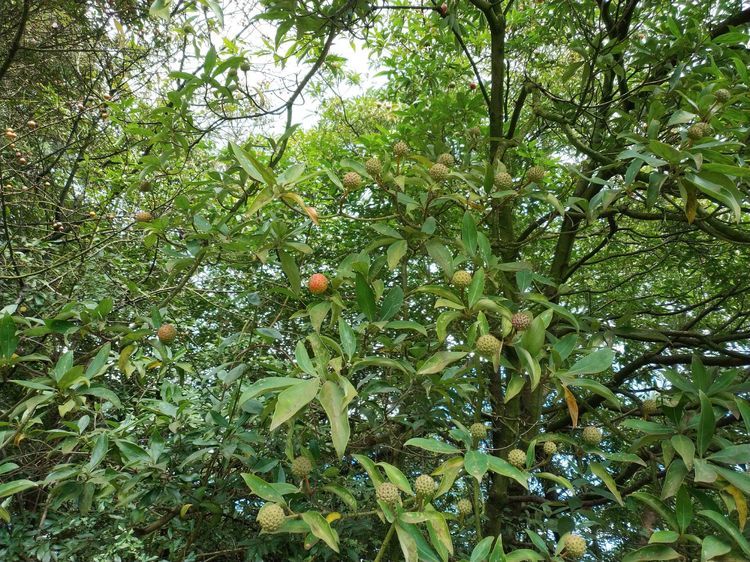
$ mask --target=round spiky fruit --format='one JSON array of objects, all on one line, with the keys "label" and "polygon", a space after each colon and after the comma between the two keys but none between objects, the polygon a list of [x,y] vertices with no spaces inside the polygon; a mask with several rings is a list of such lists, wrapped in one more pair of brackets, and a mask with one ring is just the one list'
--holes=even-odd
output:
[{"label": "round spiky fruit", "polygon": [[589,426],[584,428],[582,434],[582,438],[584,442],[590,445],[598,445],[602,441],[603,435],[602,431],[600,428],[593,426]]},{"label": "round spiky fruit", "polygon": [[547,455],[552,455],[556,453],[557,451],[557,446],[554,442],[550,441],[546,441],[543,445],[543,452]]},{"label": "round spiky fruit", "polygon": [[584,538],[575,534],[568,534],[565,539],[565,547],[564,552],[569,558],[576,559],[580,559],[585,554],[587,546]]},{"label": "round spiky fruit", "polygon": [[247,72],[251,70],[251,66],[249,62],[243,62],[242,64],[241,62],[240,68],[243,72]]},{"label": "round spiky fruit", "polygon": [[543,178],[545,174],[545,169],[542,167],[537,165],[531,167],[526,173],[526,177],[528,181],[536,183],[540,182]]},{"label": "round spiky fruit", "polygon": [[651,415],[655,414],[658,410],[658,403],[653,399],[647,399],[643,401],[641,409],[644,415]]},{"label": "round spiky fruit", "polygon": [[355,190],[360,188],[362,184],[362,179],[360,175],[356,172],[351,171],[345,174],[342,179],[343,186],[348,190]]},{"label": "round spiky fruit", "polygon": [[153,216],[150,212],[146,211],[138,211],[135,215],[135,220],[138,222],[149,222],[153,220]]},{"label": "round spiky fruit", "polygon": [[399,501],[400,497],[399,489],[393,484],[389,482],[384,482],[379,485],[376,490],[376,498],[381,501],[389,505],[394,505]]},{"label": "round spiky fruit", "polygon": [[394,156],[398,158],[406,156],[409,154],[409,148],[407,144],[403,141],[399,141],[394,144],[393,148],[393,152]]},{"label": "round spiky fruit", "polygon": [[512,449],[508,454],[507,458],[509,463],[513,466],[519,468],[525,466],[526,462],[526,454],[523,450],[517,449]]},{"label": "round spiky fruit", "polygon": [[299,456],[294,459],[292,463],[291,468],[293,475],[299,478],[306,478],[311,472],[313,467],[311,461],[307,457]]},{"label": "round spiky fruit", "polygon": [[494,185],[499,188],[504,190],[508,190],[512,189],[513,185],[513,180],[511,175],[506,172],[498,172],[494,178]]},{"label": "round spiky fruit", "polygon": [[471,273],[465,270],[457,270],[453,275],[451,280],[451,284],[458,288],[462,289],[468,287],[472,281],[472,277]]},{"label": "round spiky fruit", "polygon": [[514,329],[521,331],[527,329],[530,325],[533,319],[532,315],[527,312],[520,312],[513,314],[511,319],[511,323]]},{"label": "round spiky fruit", "polygon": [[471,501],[467,499],[462,499],[457,502],[457,506],[458,512],[462,515],[467,515],[472,513],[473,507]]},{"label": "round spiky fruit", "polygon": [[455,159],[453,155],[449,153],[444,153],[439,155],[436,162],[445,166],[450,167],[455,164]]},{"label": "round spiky fruit", "polygon": [[487,426],[480,422],[478,422],[471,425],[469,429],[471,436],[475,439],[480,440],[486,438],[488,433]]},{"label": "round spiky fruit", "polygon": [[731,97],[731,92],[728,90],[723,88],[715,91],[714,94],[716,101],[720,103],[726,103]]},{"label": "round spiky fruit", "polygon": [[435,163],[429,170],[429,174],[432,179],[436,182],[443,182],[449,177],[450,171],[448,167],[440,163]]},{"label": "round spiky fruit", "polygon": [[177,331],[174,325],[168,323],[160,326],[157,332],[157,336],[160,341],[165,344],[171,344],[175,340],[177,335]]},{"label": "round spiky fruit", "polygon": [[489,356],[494,355],[500,349],[501,345],[500,341],[494,336],[490,334],[486,334],[479,337],[476,342],[476,350],[479,354]]},{"label": "round spiky fruit", "polygon": [[379,176],[382,172],[382,165],[381,161],[377,158],[374,157],[369,159],[365,162],[365,168],[368,174],[374,177]]},{"label": "round spiky fruit", "polygon": [[422,474],[416,478],[415,483],[415,491],[418,496],[431,496],[435,491],[436,487],[436,483],[434,479],[430,476],[426,474]]},{"label": "round spiky fruit", "polygon": [[261,528],[262,531],[269,532],[274,532],[281,528],[285,520],[285,516],[283,508],[279,505],[275,503],[265,503],[259,510],[256,520]]},{"label": "round spiky fruit", "polygon": [[705,123],[697,123],[688,127],[687,134],[688,138],[692,140],[699,140],[705,136],[708,131],[707,127]]},{"label": "round spiky fruit", "polygon": [[326,276],[320,273],[315,273],[309,278],[308,283],[308,288],[311,293],[316,294],[322,294],[327,290],[329,282]]}]

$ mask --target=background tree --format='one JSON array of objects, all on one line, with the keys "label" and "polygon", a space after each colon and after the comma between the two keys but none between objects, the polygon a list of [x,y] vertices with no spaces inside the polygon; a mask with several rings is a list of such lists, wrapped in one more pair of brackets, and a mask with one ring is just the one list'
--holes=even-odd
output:
[{"label": "background tree", "polygon": [[[157,2],[9,2],[0,7],[0,75],[4,136],[0,148],[0,201],[3,211],[0,334],[0,554],[10,560],[744,560],[750,556],[746,524],[749,462],[747,243],[747,10],[733,2],[662,4],[629,0],[576,4],[471,1],[441,4]],[[341,53],[349,39],[375,59],[383,81],[349,95],[359,80]],[[319,103],[317,122],[300,129],[302,103]]]}]

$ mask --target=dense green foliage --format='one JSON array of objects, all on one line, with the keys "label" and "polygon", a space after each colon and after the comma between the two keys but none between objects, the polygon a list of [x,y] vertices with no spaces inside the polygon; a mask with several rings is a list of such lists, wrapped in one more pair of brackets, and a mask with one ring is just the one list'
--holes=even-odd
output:
[{"label": "dense green foliage", "polygon": [[[208,0],[8,1],[0,4],[0,555],[2,561],[203,561],[372,560],[379,561],[748,560],[747,499],[750,494],[750,330],[748,258],[750,231],[748,45],[750,13],[737,2],[585,1],[581,3],[467,0],[436,4]],[[378,76],[363,80],[365,58]]]}]

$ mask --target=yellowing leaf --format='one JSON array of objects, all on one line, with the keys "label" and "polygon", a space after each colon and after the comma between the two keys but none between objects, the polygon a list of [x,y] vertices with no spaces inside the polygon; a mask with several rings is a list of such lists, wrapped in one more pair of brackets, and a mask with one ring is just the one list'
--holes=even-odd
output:
[{"label": "yellowing leaf", "polygon": [[578,419],[578,408],[576,400],[574,395],[569,390],[567,387],[563,387],[565,398],[566,403],[569,411],[572,422],[573,429],[577,427]]},{"label": "yellowing leaf", "polygon": [[743,531],[747,520],[748,508],[746,499],[743,493],[739,489],[732,485],[728,485],[723,489],[733,497],[738,515],[738,526],[740,531]]},{"label": "yellowing leaf", "polygon": [[329,513],[326,517],[326,522],[331,523],[339,519],[343,516],[338,512],[331,512],[333,513]]}]

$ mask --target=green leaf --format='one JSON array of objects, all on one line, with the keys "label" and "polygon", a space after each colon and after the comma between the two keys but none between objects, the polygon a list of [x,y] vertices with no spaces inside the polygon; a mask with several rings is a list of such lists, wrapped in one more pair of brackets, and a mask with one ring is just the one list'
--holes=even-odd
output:
[{"label": "green leaf", "polygon": [[389,320],[395,316],[398,313],[402,306],[404,301],[404,294],[401,286],[396,285],[384,297],[380,313],[380,320]]},{"label": "green leaf", "polygon": [[675,495],[679,490],[688,472],[687,468],[682,460],[676,458],[669,466],[666,473],[662,487],[661,495],[661,499],[667,499]]},{"label": "green leaf", "polygon": [[405,362],[385,357],[377,357],[366,357],[356,362],[352,365],[351,372],[354,373],[369,366],[378,366],[386,368],[395,369],[399,370],[407,374],[413,374],[410,364]]},{"label": "green leaf", "polygon": [[671,442],[676,452],[680,455],[688,470],[692,470],[694,458],[695,458],[695,445],[689,438],[683,435],[676,435],[671,438]]},{"label": "green leaf", "polygon": [[417,530],[410,531],[405,524],[395,522],[395,526],[400,545],[404,558],[404,562],[419,562],[419,558],[417,544],[416,540],[413,534]]},{"label": "green leaf", "polygon": [[249,400],[270,392],[287,388],[302,383],[302,379],[287,377],[267,377],[257,381],[249,386],[242,394],[237,404],[241,405]]},{"label": "green leaf", "polygon": [[741,445],[737,445],[725,447],[707,457],[707,459],[717,462],[733,465],[750,463],[750,444],[743,444]]},{"label": "green leaf", "polygon": [[589,466],[592,473],[602,480],[605,485],[615,498],[618,504],[623,505],[623,501],[620,492],[618,491],[616,483],[605,467],[599,463],[595,462],[591,462]]},{"label": "green leaf", "polygon": [[748,541],[731,521],[725,516],[712,510],[703,510],[698,512],[699,515],[707,519],[716,527],[728,535],[736,543],[746,556],[750,557],[750,544]]},{"label": "green leaf", "polygon": [[489,462],[490,460],[488,455],[479,451],[471,450],[466,453],[464,457],[464,467],[467,473],[475,478],[480,483],[489,468]]},{"label": "green leaf", "polygon": [[670,560],[681,559],[682,557],[680,554],[670,547],[666,545],[652,544],[654,545],[648,545],[628,554],[622,558],[622,562],[644,562]]},{"label": "green leaf", "polygon": [[593,352],[577,361],[568,371],[568,373],[576,375],[594,374],[604,371],[610,367],[614,359],[614,352],[609,348],[604,348]]},{"label": "green leaf", "polygon": [[320,380],[316,378],[304,380],[299,383],[284,390],[278,395],[277,402],[270,427],[270,431],[274,430],[280,425],[288,420],[298,412],[307,404],[316,397],[320,384]]},{"label": "green leaf", "polygon": [[425,327],[418,323],[413,321],[403,321],[398,320],[394,321],[390,321],[383,327],[387,329],[404,330],[412,330],[420,333],[426,336],[428,335]]},{"label": "green leaf", "polygon": [[338,321],[339,335],[342,348],[348,359],[352,358],[356,351],[357,345],[357,341],[355,333],[346,321],[340,316]]},{"label": "green leaf", "polygon": [[469,353],[463,352],[439,351],[432,355],[429,359],[425,361],[417,372],[417,374],[421,375],[439,373],[449,365],[464,358]]},{"label": "green leaf", "polygon": [[389,480],[404,492],[410,495],[414,495],[414,493],[407,477],[396,467],[386,462],[378,462],[377,465],[383,468]]},{"label": "green leaf", "polygon": [[679,526],[676,519],[671,510],[660,500],[656,497],[646,492],[634,492],[629,494],[628,498],[632,498],[646,505],[658,514],[659,514],[672,530],[679,531]]},{"label": "green leaf", "polygon": [[489,470],[496,473],[513,479],[526,489],[528,490],[528,474],[519,470],[511,465],[506,461],[497,457],[488,455],[489,459]]},{"label": "green leaf", "polygon": [[85,377],[90,380],[101,374],[104,370],[109,358],[111,347],[110,343],[106,343],[99,351],[86,368]]},{"label": "green leaf", "polygon": [[390,270],[394,269],[405,255],[408,249],[407,240],[398,240],[389,245],[387,252],[387,263]]},{"label": "green leaf", "polygon": [[312,326],[315,332],[319,333],[323,322],[330,311],[332,306],[330,301],[323,301],[309,308],[308,312]]},{"label": "green leaf", "polygon": [[37,487],[36,483],[32,481],[24,479],[20,479],[2,484],[0,484],[0,498],[1,498],[16,494],[28,489]]},{"label": "green leaf", "polygon": [[572,483],[567,479],[561,476],[546,472],[541,472],[537,473],[534,473],[534,477],[541,478],[553,481],[570,490],[574,490]]},{"label": "green leaf", "polygon": [[329,522],[319,513],[314,511],[302,512],[301,517],[309,526],[311,531],[314,535],[322,540],[333,550],[338,553],[339,552],[338,541],[338,535],[330,526]]},{"label": "green leaf", "polygon": [[374,321],[376,317],[376,307],[374,293],[371,286],[366,279],[361,273],[356,272],[355,291],[358,305],[361,312],[363,312],[368,320]]},{"label": "green leaf", "polygon": [[10,358],[16,350],[20,339],[15,335],[16,329],[14,320],[10,314],[5,314],[0,320],[0,358]]},{"label": "green leaf", "polygon": [[504,401],[506,404],[511,400],[518,395],[518,394],[523,388],[527,380],[522,376],[518,374],[514,373],[511,377],[510,381],[508,382],[504,397]]},{"label": "green leaf", "polygon": [[271,186],[275,185],[276,181],[272,170],[263,164],[252,154],[245,151],[233,142],[230,142],[230,147],[236,159],[240,165],[249,176],[256,181]]},{"label": "green leaf", "polygon": [[467,291],[467,296],[468,306],[471,310],[483,296],[485,285],[485,274],[483,269],[480,269],[475,272]]},{"label": "green leaf", "polygon": [[324,485],[321,489],[332,493],[339,497],[344,503],[348,507],[353,510],[357,510],[357,501],[353,494],[348,490],[342,486],[334,484],[330,484]]},{"label": "green leaf", "polygon": [[703,537],[701,552],[701,562],[708,562],[731,551],[731,545],[728,544],[716,537],[710,536]]},{"label": "green leaf", "polygon": [[589,379],[577,378],[579,379],[574,379],[568,382],[568,386],[585,388],[603,397],[616,408],[620,408],[621,404],[619,400],[609,388],[596,381]]},{"label": "green leaf", "polygon": [[688,528],[693,518],[693,508],[691,499],[687,490],[683,485],[677,494],[675,514],[677,522],[679,526],[680,532],[684,534]]},{"label": "green leaf", "polygon": [[329,420],[331,428],[332,440],[338,458],[343,456],[350,437],[350,426],[348,416],[348,405],[352,399],[346,396],[340,386],[331,380],[327,380],[323,385],[318,396],[319,401],[323,407]]},{"label": "green leaf", "polygon": [[295,349],[295,359],[298,367],[304,372],[313,376],[317,376],[317,372],[310,358],[303,339],[297,342]]},{"label": "green leaf", "polygon": [[462,452],[455,447],[439,440],[430,438],[412,438],[404,443],[404,446],[413,446],[428,451],[443,454],[454,454]]},{"label": "green leaf", "polygon": [[703,391],[699,391],[701,410],[698,423],[697,442],[697,450],[702,457],[707,450],[713,437],[715,426],[715,417],[712,404],[707,396]]},{"label": "green leaf", "polygon": [[476,224],[470,213],[466,211],[463,218],[462,225],[462,240],[466,249],[470,256],[474,256],[476,254],[477,246],[477,231]]},{"label": "green leaf", "polygon": [[120,452],[123,459],[127,465],[136,464],[145,464],[151,462],[151,457],[145,449],[138,445],[132,442],[124,440],[116,440],[116,445]]},{"label": "green leaf", "polygon": [[254,474],[250,473],[241,473],[242,478],[250,489],[252,493],[267,501],[278,503],[282,505],[286,505],[286,502],[283,496],[272,484],[268,483]]},{"label": "green leaf", "polygon": [[352,457],[359,462],[368,474],[375,487],[384,482],[384,480],[382,476],[374,462],[366,456],[359,454],[353,454]]},{"label": "green leaf", "polygon": [[448,249],[440,242],[434,239],[431,239],[424,243],[428,253],[433,260],[440,268],[444,272],[446,276],[451,277],[454,271],[453,264],[453,259]]},{"label": "green leaf", "polygon": [[[532,392],[537,386],[541,379],[541,368],[538,361],[533,357],[530,354],[524,347],[516,346],[515,349],[522,365],[528,374],[529,376]],[[511,385],[514,381],[512,379],[508,386],[505,399],[506,403],[510,400],[511,389]],[[518,376],[514,374],[513,377]]]},{"label": "green leaf", "polygon": [[470,562],[485,562],[488,558],[492,545],[495,540],[495,537],[486,537],[478,543],[473,550],[470,558]]},{"label": "green leaf", "polygon": [[661,544],[670,544],[675,542],[680,538],[680,533],[674,531],[666,530],[658,530],[654,531],[649,539],[649,543],[654,544],[654,543]]},{"label": "green leaf", "polygon": [[289,281],[292,292],[296,295],[300,295],[301,283],[300,272],[295,259],[293,255],[285,250],[279,249],[278,254],[282,270]]},{"label": "green leaf", "polygon": [[447,311],[440,314],[436,322],[436,331],[438,342],[442,344],[447,339],[447,329],[450,324],[451,323],[462,316],[461,312],[453,310]]},{"label": "green leaf", "polygon": [[98,466],[104,458],[109,448],[109,440],[106,433],[102,433],[96,438],[92,451],[91,458],[85,468],[90,472]]}]

